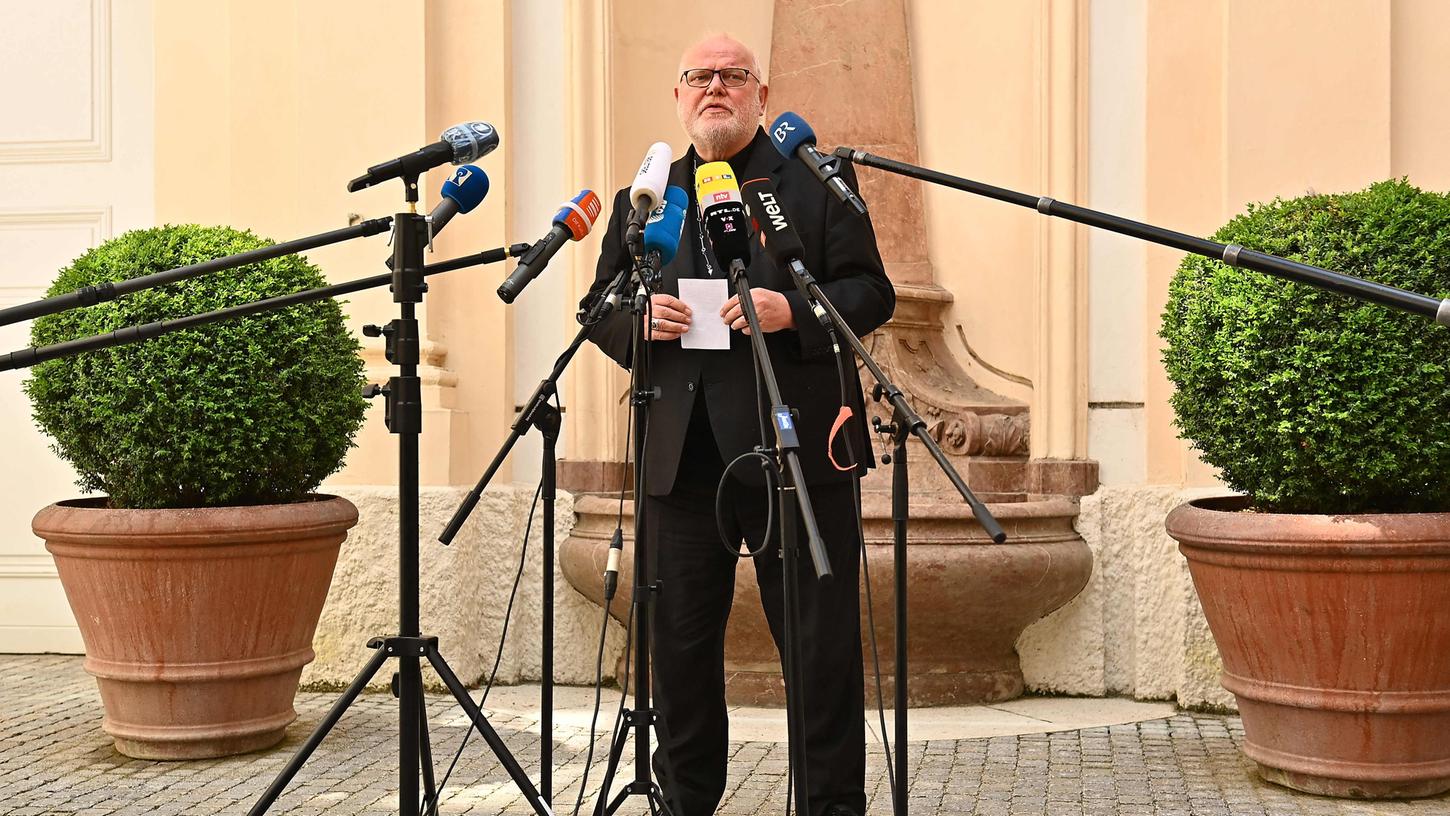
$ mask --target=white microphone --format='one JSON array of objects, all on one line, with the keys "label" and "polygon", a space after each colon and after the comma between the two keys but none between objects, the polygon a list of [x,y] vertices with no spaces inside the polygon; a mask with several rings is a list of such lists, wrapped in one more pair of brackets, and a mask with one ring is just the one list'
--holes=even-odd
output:
[{"label": "white microphone", "polygon": [[660,206],[667,185],[670,166],[674,156],[671,148],[666,142],[656,142],[650,146],[631,187],[629,193],[632,210],[626,229],[626,245],[632,252],[639,247],[643,229],[650,213]]}]

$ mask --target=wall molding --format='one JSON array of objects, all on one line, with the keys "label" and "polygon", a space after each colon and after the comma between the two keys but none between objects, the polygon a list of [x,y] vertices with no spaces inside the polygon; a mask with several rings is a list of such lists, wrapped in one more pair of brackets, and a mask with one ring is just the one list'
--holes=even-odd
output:
[{"label": "wall molding", "polygon": [[56,163],[108,161],[112,158],[112,93],[113,75],[112,52],[111,0],[91,0],[91,86],[90,90],[91,132],[87,138],[31,141],[0,141],[0,163]]},{"label": "wall molding", "polygon": [[[0,209],[0,231],[20,232],[59,226],[66,227],[90,227],[92,234],[87,248],[94,247],[111,237],[112,207],[79,207],[56,207],[44,209],[10,210]],[[49,278],[43,283],[22,285],[0,282],[0,306],[6,306],[37,299],[42,296],[49,283]]]},{"label": "wall molding", "polygon": [[58,574],[53,559],[47,554],[0,553],[0,580],[15,579],[58,579]]}]

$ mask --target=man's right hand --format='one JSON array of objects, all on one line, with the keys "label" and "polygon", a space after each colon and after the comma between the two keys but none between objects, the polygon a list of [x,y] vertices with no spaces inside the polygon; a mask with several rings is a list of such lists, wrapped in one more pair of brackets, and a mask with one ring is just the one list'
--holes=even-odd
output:
[{"label": "man's right hand", "polygon": [[644,337],[649,340],[669,341],[677,339],[687,331],[692,318],[692,313],[688,305],[672,295],[661,293],[651,295],[651,313],[644,315]]}]

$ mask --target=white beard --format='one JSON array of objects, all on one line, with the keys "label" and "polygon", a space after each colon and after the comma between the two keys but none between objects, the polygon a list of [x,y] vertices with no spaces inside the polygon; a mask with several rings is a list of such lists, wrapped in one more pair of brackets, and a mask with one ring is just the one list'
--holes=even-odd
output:
[{"label": "white beard", "polygon": [[748,139],[755,129],[759,114],[753,117],[742,111],[740,115],[724,122],[706,123],[697,118],[687,132],[699,152],[722,157],[730,150]]}]

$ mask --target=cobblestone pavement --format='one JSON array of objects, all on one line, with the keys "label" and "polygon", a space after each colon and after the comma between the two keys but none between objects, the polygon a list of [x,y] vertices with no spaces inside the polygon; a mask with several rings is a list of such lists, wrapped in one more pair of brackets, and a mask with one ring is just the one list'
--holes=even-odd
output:
[{"label": "cobblestone pavement", "polygon": [[[1167,814],[1174,816],[1247,816],[1251,814],[1450,814],[1450,796],[1412,802],[1351,802],[1301,795],[1259,781],[1237,747],[1243,735],[1237,718],[1187,713],[1160,720],[1058,733],[912,743],[911,813],[1068,816]],[[0,680],[6,693],[0,712],[0,815],[82,814],[94,816],[245,814],[334,700],[333,694],[305,693],[296,702],[300,717],[279,749],[228,759],[179,763],[132,760],[117,754],[102,729],[97,689],[75,656],[0,656]],[[310,816],[396,813],[396,706],[387,695],[367,695],[352,708],[270,812]],[[786,745],[747,741],[732,745],[731,775],[720,813],[733,816],[785,810]],[[531,812],[495,758],[475,738],[446,786],[441,808],[445,814],[522,814]],[[561,815],[572,811],[589,742],[587,730],[556,728],[555,802]],[[522,715],[490,720],[534,779],[538,778],[537,723]],[[466,728],[458,709],[435,701],[432,722],[436,760],[445,767]],[[890,814],[890,795],[880,745],[872,745],[867,759],[872,814]],[[600,736],[588,787],[596,790],[607,736]],[[604,722],[611,722],[618,692],[605,694]],[[635,796],[620,814],[647,813],[643,800]],[[913,720],[931,716],[926,710],[914,713]]]}]

